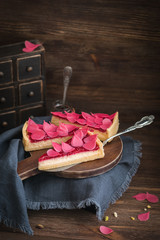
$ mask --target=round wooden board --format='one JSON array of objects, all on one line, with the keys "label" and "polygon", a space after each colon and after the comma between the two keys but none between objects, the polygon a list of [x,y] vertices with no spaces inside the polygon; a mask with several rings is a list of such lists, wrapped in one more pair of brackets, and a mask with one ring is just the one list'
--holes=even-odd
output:
[{"label": "round wooden board", "polygon": [[96,176],[104,173],[110,170],[119,163],[119,162],[121,158],[123,148],[123,144],[120,138],[121,137],[116,137],[116,138],[111,141],[113,142],[107,143],[107,144],[104,148],[105,153],[105,157],[103,159],[99,159],[92,161],[78,164],[70,168],[63,171],[53,173],[57,176],[67,178],[84,178]]}]

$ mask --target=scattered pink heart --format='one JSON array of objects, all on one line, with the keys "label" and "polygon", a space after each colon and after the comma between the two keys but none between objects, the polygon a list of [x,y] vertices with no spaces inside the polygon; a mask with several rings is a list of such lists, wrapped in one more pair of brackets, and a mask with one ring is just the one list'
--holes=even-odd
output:
[{"label": "scattered pink heart", "polygon": [[145,193],[140,193],[132,197],[139,201],[142,201],[146,199],[150,202],[152,203],[156,203],[160,200],[159,199],[156,195],[152,194],[147,193],[149,192]]},{"label": "scattered pink heart", "polygon": [[34,44],[28,41],[25,41],[25,48],[22,49],[24,53],[25,52],[31,52],[35,50],[35,49],[41,45],[42,44]]},{"label": "scattered pink heart", "polygon": [[159,199],[156,195],[150,194],[147,192],[146,194],[146,198],[149,202],[153,203],[157,203],[159,200]]},{"label": "scattered pink heart", "polygon": [[134,196],[131,196],[134,198],[139,201],[142,201],[146,199],[146,194],[144,193],[140,193]]},{"label": "scattered pink heart", "polygon": [[141,221],[147,221],[148,220],[150,216],[150,212],[146,212],[148,213],[143,213],[138,215],[138,219]]},{"label": "scattered pink heart", "polygon": [[113,230],[112,229],[105,226],[100,226],[100,232],[103,234],[107,235],[113,232]]}]

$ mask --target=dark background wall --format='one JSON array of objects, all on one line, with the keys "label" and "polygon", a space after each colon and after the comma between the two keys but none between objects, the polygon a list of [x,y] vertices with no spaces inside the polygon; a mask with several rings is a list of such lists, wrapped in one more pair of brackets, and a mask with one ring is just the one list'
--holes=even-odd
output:
[{"label": "dark background wall", "polygon": [[160,106],[160,45],[160,1],[154,0],[150,1],[138,0],[121,0],[117,1],[101,0],[83,0],[79,1],[73,0],[31,0],[0,0],[0,45],[8,44],[26,40],[37,39],[42,42],[46,50],[46,88],[48,112],[49,113],[52,102],[62,97],[63,87],[62,75],[63,69],[67,64],[73,67],[73,74],[70,85],[67,98],[68,102],[77,109],[85,111],[113,113],[117,110],[120,112],[120,118],[125,122],[132,122],[138,119],[144,115],[153,114],[158,117]]}]

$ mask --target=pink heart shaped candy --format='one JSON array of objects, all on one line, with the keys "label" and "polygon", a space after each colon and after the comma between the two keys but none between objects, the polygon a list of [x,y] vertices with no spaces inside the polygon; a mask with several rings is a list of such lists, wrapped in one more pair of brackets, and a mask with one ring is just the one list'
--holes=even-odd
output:
[{"label": "pink heart shaped candy", "polygon": [[62,151],[62,147],[61,144],[55,143],[57,142],[52,142],[52,145],[55,151],[57,152],[61,152]]},{"label": "pink heart shaped candy", "polygon": [[47,150],[47,155],[50,157],[54,157],[52,158],[59,156],[61,154],[57,152],[52,149],[48,149],[50,150]]},{"label": "pink heart shaped candy", "polygon": [[76,134],[72,137],[71,144],[73,147],[82,147],[83,146],[83,142],[81,138]]},{"label": "pink heart shaped candy", "polygon": [[59,136],[67,136],[68,134],[68,127],[67,129],[66,124],[62,123],[61,123],[57,129],[57,132]]},{"label": "pink heart shaped candy", "polygon": [[71,152],[76,148],[74,148],[67,143],[62,142],[62,148],[63,152],[67,153]]},{"label": "pink heart shaped candy", "polygon": [[38,130],[39,128],[39,127],[33,120],[29,118],[28,123],[27,131],[30,133],[32,133]]},{"label": "pink heart shaped candy", "polygon": [[138,219],[141,221],[147,221],[148,220],[150,216],[150,212],[146,212],[148,213],[143,213],[138,215]]},{"label": "pink heart shaped candy", "polygon": [[31,136],[32,140],[43,140],[45,136],[45,132],[43,130],[39,129],[38,130],[32,133]]},{"label": "pink heart shaped candy", "polygon": [[100,232],[106,235],[107,235],[113,232],[113,230],[112,229],[105,226],[100,226]]}]

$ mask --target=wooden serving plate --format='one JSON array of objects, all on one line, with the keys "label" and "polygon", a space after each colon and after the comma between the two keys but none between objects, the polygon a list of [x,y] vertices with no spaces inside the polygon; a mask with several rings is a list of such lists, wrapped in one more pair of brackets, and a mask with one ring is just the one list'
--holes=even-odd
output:
[{"label": "wooden serving plate", "polygon": [[[111,141],[113,142],[107,143],[107,144],[104,148],[105,153],[105,157],[103,159],[99,159],[92,161],[78,164],[68,169],[60,171],[55,172],[51,172],[48,174],[53,174],[60,177],[69,178],[84,178],[96,176],[104,173],[110,170],[119,163],[122,154],[123,148],[123,144],[120,138],[121,137],[116,137],[116,138]],[[47,151],[46,149],[42,150],[41,150],[30,152],[31,156],[30,157],[25,159],[18,163],[18,167],[17,171],[21,179],[23,180],[35,175],[39,174],[41,171],[38,170],[38,159],[41,155]]]}]

